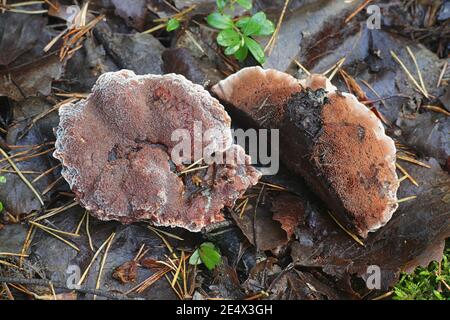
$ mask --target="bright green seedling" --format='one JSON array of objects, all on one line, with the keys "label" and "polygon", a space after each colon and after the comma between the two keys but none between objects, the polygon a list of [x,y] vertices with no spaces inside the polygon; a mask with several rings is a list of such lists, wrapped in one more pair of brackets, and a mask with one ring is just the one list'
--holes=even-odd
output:
[{"label": "bright green seedling", "polygon": [[207,20],[209,25],[217,29],[221,30],[217,37],[217,43],[221,46],[225,48],[224,53],[229,56],[233,55],[238,61],[244,61],[250,52],[257,61],[262,65],[265,61],[265,57],[264,50],[261,46],[253,37],[258,36],[267,36],[272,35],[275,30],[275,26],[266,16],[265,12],[259,12],[251,16],[240,17],[236,20],[224,12],[229,8],[233,11],[235,2],[247,10],[251,9],[253,3],[249,0],[217,0],[216,2],[218,11],[208,15]]},{"label": "bright green seedling", "polygon": [[177,29],[181,26],[181,24],[179,20],[175,18],[171,18],[167,23],[166,30],[169,32],[173,31]]},{"label": "bright green seedling", "polygon": [[403,274],[398,284],[394,288],[393,300],[450,300],[450,290],[447,288],[450,283],[450,248],[447,247],[440,265],[436,262],[432,262],[427,268],[419,267],[411,274]]},{"label": "bright green seedling", "polygon": [[202,263],[210,270],[212,270],[222,261],[221,255],[218,250],[212,242],[206,242],[201,244],[199,248],[194,251],[189,260],[190,265],[198,265]]}]

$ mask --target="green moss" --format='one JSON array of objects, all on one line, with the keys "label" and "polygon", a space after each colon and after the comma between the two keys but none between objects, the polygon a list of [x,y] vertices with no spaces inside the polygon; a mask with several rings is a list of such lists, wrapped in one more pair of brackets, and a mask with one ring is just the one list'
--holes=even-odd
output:
[{"label": "green moss", "polygon": [[439,269],[439,263],[433,262],[426,268],[419,267],[410,275],[403,274],[398,284],[394,288],[393,300],[450,300],[450,292],[445,284],[450,285],[450,241],[447,243],[445,252]]}]

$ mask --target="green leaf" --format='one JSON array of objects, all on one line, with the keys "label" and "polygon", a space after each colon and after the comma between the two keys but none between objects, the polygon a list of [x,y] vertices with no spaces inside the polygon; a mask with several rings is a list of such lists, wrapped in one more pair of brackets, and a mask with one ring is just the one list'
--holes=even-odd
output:
[{"label": "green leaf", "polygon": [[6,177],[4,176],[0,176],[0,183],[4,184],[5,182],[6,184]]},{"label": "green leaf", "polygon": [[265,21],[267,20],[264,12],[258,12],[250,18],[250,19],[245,25],[242,29],[242,31],[245,35],[249,36],[250,35],[256,34],[261,30],[263,26]]},{"label": "green leaf", "polygon": [[179,28],[180,26],[180,21],[174,18],[173,18],[169,20],[167,24],[166,29],[168,32],[173,31]]},{"label": "green leaf", "polygon": [[199,253],[199,249],[198,249],[193,252],[194,253],[190,256],[189,260],[189,264],[192,265],[198,265],[202,263]]},{"label": "green leaf", "polygon": [[0,202],[0,212],[2,212],[4,208],[3,204],[4,203]]},{"label": "green leaf", "polygon": [[200,258],[206,267],[210,270],[214,269],[221,261],[222,259],[220,254],[212,243],[205,243],[200,246],[199,251]]},{"label": "green leaf", "polygon": [[250,0],[236,0],[237,3],[242,7],[247,10],[250,10],[252,7],[252,1]]},{"label": "green leaf", "polygon": [[240,36],[235,30],[231,29],[226,29],[218,33],[217,39],[217,43],[222,46],[226,47],[233,46],[237,45],[240,41]]},{"label": "green leaf", "polygon": [[227,0],[216,0],[216,4],[218,8],[219,11],[222,12],[224,10]]},{"label": "green leaf", "polygon": [[233,22],[230,16],[226,15],[223,15],[217,12],[215,12],[207,16],[207,21],[209,25],[213,27],[221,30],[230,28],[233,26]]},{"label": "green leaf", "polygon": [[247,57],[248,53],[248,49],[246,45],[242,46],[241,46],[239,50],[234,54],[234,56],[237,60],[241,62],[245,60]]},{"label": "green leaf", "polygon": [[254,35],[263,36],[268,36],[273,34],[275,30],[275,27],[272,21],[271,21],[267,19],[263,22],[261,29]]},{"label": "green leaf", "polygon": [[264,51],[260,44],[254,40],[248,37],[245,37],[245,43],[248,48],[248,49],[250,52],[259,63],[262,64],[265,62],[265,56]]},{"label": "green leaf", "polygon": [[234,46],[230,46],[225,49],[224,51],[225,55],[232,55],[236,53],[241,47],[241,43],[238,43],[238,44]]},{"label": "green leaf", "polygon": [[238,28],[243,29],[248,22],[250,21],[251,17],[247,16],[240,18],[235,24]]}]

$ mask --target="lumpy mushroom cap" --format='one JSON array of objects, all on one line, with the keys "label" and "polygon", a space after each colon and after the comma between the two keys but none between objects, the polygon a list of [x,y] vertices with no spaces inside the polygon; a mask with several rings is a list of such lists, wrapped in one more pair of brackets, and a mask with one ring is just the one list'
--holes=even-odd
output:
[{"label": "lumpy mushroom cap", "polygon": [[[211,223],[223,220],[221,209],[225,206],[229,206],[252,185],[257,183],[260,173],[251,166],[249,157],[244,162],[227,164],[211,163],[208,168],[193,173],[181,174],[176,169],[183,169],[183,164],[174,164],[170,153],[179,141],[172,141],[172,133],[178,129],[185,129],[190,136],[192,149],[196,143],[203,147],[207,145],[216,153],[231,152],[245,154],[241,147],[232,144],[229,117],[221,104],[200,86],[196,85],[178,74],[137,76],[131,71],[124,70],[101,75],[88,98],[77,103],[64,105],[59,109],[60,123],[56,132],[57,138],[54,156],[63,163],[62,174],[77,197],[78,201],[96,217],[103,220],[116,220],[127,223],[143,220],[152,220],[156,225],[177,226],[196,231]],[[200,124],[203,131],[213,129],[222,134],[208,136],[205,140],[193,130],[195,123]],[[191,163],[200,159],[193,154],[183,154],[181,159]],[[212,170],[228,178],[218,181],[218,176],[208,173]],[[196,185],[190,182],[195,174]]]},{"label": "lumpy mushroom cap", "polygon": [[[396,194],[399,185],[395,169],[395,158],[396,150],[393,140],[386,135],[380,120],[351,94],[338,92],[325,76],[313,74],[304,79],[298,80],[285,73],[274,70],[264,70],[259,67],[252,67],[243,69],[220,82],[212,88],[215,95],[222,101],[251,119],[257,126],[274,129],[280,129],[281,149],[281,157],[287,167],[296,173],[302,175],[328,206],[351,229],[363,237],[387,223],[398,206]],[[325,98],[326,103],[315,104],[309,111],[300,107],[309,96],[314,96]]]}]

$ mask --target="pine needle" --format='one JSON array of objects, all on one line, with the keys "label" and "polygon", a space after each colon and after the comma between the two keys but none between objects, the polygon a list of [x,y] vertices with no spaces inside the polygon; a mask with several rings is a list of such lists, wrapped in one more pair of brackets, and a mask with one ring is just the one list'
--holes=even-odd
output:
[{"label": "pine needle", "polygon": [[69,246],[78,252],[81,250],[75,245],[57,234],[56,233],[41,225],[33,222],[34,221],[30,221],[30,224],[32,224],[36,227],[45,232],[51,235]]},{"label": "pine needle", "polygon": [[361,239],[357,236],[351,232],[340,223],[329,210],[328,213],[338,226],[347,234],[356,242],[362,246],[364,247],[365,246]]},{"label": "pine needle", "polygon": [[269,56],[272,52],[274,48],[278,34],[281,28],[284,18],[289,2],[289,0],[285,0],[285,2],[279,18],[277,24],[276,28],[269,41],[264,49],[264,53],[268,51],[268,54]]},{"label": "pine needle", "polygon": [[95,253],[89,264],[78,282],[77,285],[81,286],[84,281],[86,278],[93,264],[100,253],[103,249],[111,240],[115,235],[115,233],[112,233],[103,243],[98,249]]},{"label": "pine needle", "polygon": [[[115,236],[115,232],[114,234],[113,232],[109,239],[107,246],[103,255],[102,259],[98,276],[95,289],[97,290],[100,288],[101,280],[102,275],[103,271],[107,258],[109,250],[112,244],[113,240]],[[96,300],[97,296],[95,294],[94,296],[94,300]]]},{"label": "pine needle", "polygon": [[447,70],[448,62],[446,61],[443,66],[442,70],[439,76],[437,83],[437,87],[440,87],[446,71]]},{"label": "pine needle", "polygon": [[91,251],[93,251],[95,250],[93,244],[92,238],[90,232],[90,216],[88,213],[86,216],[86,224],[85,224],[87,236],[88,238],[89,248],[90,246]]},{"label": "pine needle", "polygon": [[302,69],[302,71],[306,73],[308,76],[312,74],[296,59],[295,59],[293,60],[296,65],[301,69]]},{"label": "pine needle", "polygon": [[406,176],[408,177],[408,178],[411,182],[412,183],[418,187],[420,185],[417,182],[400,164],[396,163],[396,167]]},{"label": "pine needle", "polygon": [[352,19],[368,5],[372,0],[367,0],[359,6],[358,7],[355,11],[346,18],[344,22],[347,24],[351,19]]},{"label": "pine needle", "polygon": [[395,291],[390,291],[388,292],[387,292],[383,294],[372,299],[373,300],[381,300],[391,296],[394,292]]},{"label": "pine needle", "polygon": [[3,156],[10,164],[17,173],[19,176],[28,187],[35,195],[41,204],[42,205],[44,205],[44,203],[39,193],[21,172],[15,164],[10,158],[6,152],[1,148],[0,147],[0,152]]},{"label": "pine needle", "polygon": [[429,95],[424,83],[421,71],[420,70],[420,69],[415,56],[409,47],[410,46],[406,46],[407,51],[412,59],[416,68],[417,73],[418,73],[420,83],[423,90],[426,94],[426,98]]},{"label": "pine needle", "polygon": [[396,204],[405,202],[416,199],[418,197],[415,195],[407,197],[400,199],[396,200],[398,201],[393,202],[393,204],[398,203]]},{"label": "pine needle", "polygon": [[420,92],[421,93],[427,98],[429,98],[428,94],[419,84],[405,65],[395,53],[391,49],[390,52],[391,56],[395,59],[405,72],[412,82]]},{"label": "pine needle", "polygon": [[413,158],[408,156],[402,155],[397,155],[396,158],[401,160],[415,164],[419,166],[424,167],[430,169],[431,167],[431,166],[427,164]]}]

